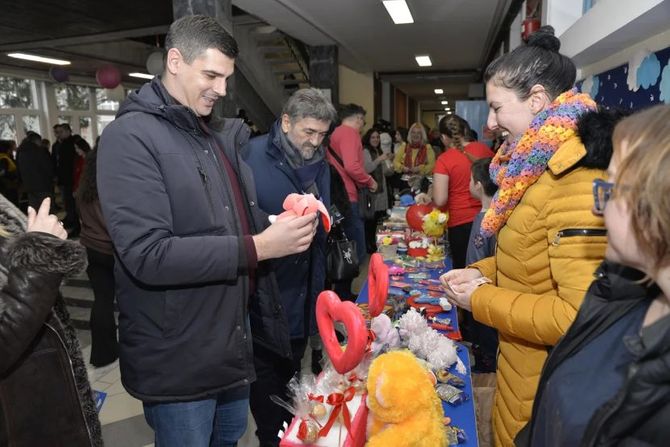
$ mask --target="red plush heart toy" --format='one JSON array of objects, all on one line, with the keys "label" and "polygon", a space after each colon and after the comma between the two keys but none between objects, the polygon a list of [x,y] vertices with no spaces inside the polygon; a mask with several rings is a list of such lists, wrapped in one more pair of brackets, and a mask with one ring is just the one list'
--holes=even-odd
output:
[{"label": "red plush heart toy", "polygon": [[321,213],[322,221],[326,232],[330,232],[331,224],[330,217],[325,205],[312,194],[304,194],[290,193],[285,199],[283,203],[283,207],[286,211],[279,215],[278,220],[290,216],[302,216],[309,213],[316,212]]},{"label": "red plush heart toy", "polygon": [[[352,302],[347,301],[343,302],[335,292],[327,290],[319,294],[316,306],[316,315],[319,332],[328,355],[336,371],[342,374],[349,372],[359,364],[365,354],[368,338],[368,333],[365,321],[359,308]],[[343,323],[346,329],[348,339],[346,347],[343,351],[336,337],[334,325],[335,320]]]},{"label": "red plush heart toy", "polygon": [[377,317],[382,311],[386,302],[388,294],[389,280],[388,266],[383,261],[381,254],[373,253],[370,259],[368,277],[368,306],[370,317]]}]

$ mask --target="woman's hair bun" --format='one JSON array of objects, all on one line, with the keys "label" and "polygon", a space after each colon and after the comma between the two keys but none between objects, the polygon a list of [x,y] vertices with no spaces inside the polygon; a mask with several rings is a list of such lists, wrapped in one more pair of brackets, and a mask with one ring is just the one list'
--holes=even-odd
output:
[{"label": "woman's hair bun", "polygon": [[549,25],[545,25],[540,28],[529,36],[527,44],[531,46],[539,47],[550,51],[558,53],[560,49],[561,43],[559,39],[554,35],[554,28]]}]

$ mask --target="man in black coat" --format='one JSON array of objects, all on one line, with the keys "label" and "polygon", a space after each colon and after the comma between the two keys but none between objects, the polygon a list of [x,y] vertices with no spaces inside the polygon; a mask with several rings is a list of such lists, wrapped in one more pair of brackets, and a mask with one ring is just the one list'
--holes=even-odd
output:
[{"label": "man in black coat", "polygon": [[163,74],[130,95],[100,138],[98,160],[98,189],[102,209],[115,250],[115,277],[119,312],[121,381],[130,394],[143,401],[146,420],[156,433],[156,444],[163,447],[178,446],[235,445],[246,429],[250,383],[255,380],[251,333],[257,342],[285,357],[291,356],[288,331],[275,278],[265,260],[307,251],[316,232],[316,214],[288,218],[269,225],[267,215],[258,208],[252,173],[237,152],[248,139],[249,129],[240,119],[225,120],[220,123],[210,117],[215,101],[226,94],[226,79],[233,74],[238,45],[213,17],[187,16],[173,22],[166,38],[166,67]]},{"label": "man in black coat", "polygon": [[80,227],[79,219],[77,214],[73,192],[74,176],[74,165],[76,154],[72,133],[70,125],[66,123],[59,124],[58,132],[55,127],[58,137],[58,142],[54,144],[52,156],[55,162],[55,168],[57,181],[61,194],[66,214],[63,220],[64,225],[71,236],[78,235]]},{"label": "man in black coat", "polygon": [[20,145],[17,151],[17,166],[24,191],[27,193],[28,205],[35,209],[39,209],[42,202],[45,198],[49,197],[53,199],[53,180],[54,172],[52,162],[49,153],[41,144],[42,140],[40,135],[34,132],[29,132]]}]

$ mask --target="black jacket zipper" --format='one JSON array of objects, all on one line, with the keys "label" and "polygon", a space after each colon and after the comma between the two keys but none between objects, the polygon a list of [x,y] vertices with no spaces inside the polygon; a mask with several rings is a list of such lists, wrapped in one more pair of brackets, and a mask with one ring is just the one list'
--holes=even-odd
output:
[{"label": "black jacket zipper", "polygon": [[551,245],[557,246],[560,244],[560,240],[565,237],[586,236],[607,236],[607,230],[603,228],[572,228],[558,231]]}]

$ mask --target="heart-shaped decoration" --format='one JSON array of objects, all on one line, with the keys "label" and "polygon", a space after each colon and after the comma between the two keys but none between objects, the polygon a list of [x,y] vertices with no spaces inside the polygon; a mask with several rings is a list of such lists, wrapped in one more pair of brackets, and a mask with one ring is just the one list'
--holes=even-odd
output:
[{"label": "heart-shaped decoration", "polygon": [[368,300],[369,306],[368,308],[370,316],[374,318],[382,312],[388,296],[389,280],[389,274],[388,267],[383,261],[381,254],[375,253],[370,257],[368,276]]},{"label": "heart-shaped decoration", "polygon": [[[360,362],[365,354],[368,338],[368,333],[365,321],[359,308],[352,302],[347,301],[343,302],[335,292],[327,290],[319,294],[316,305],[316,316],[319,333],[329,357],[336,371],[340,374],[344,374],[354,369]],[[344,352],[337,339],[334,324],[335,320],[342,322],[346,328],[348,341]]]},{"label": "heart-shaped decoration", "polygon": [[329,233],[331,226],[331,221],[328,211],[323,203],[312,194],[304,194],[290,193],[285,199],[283,203],[283,207],[286,211],[278,216],[278,220],[288,216],[302,216],[309,213],[316,212],[320,212],[325,231]]}]

